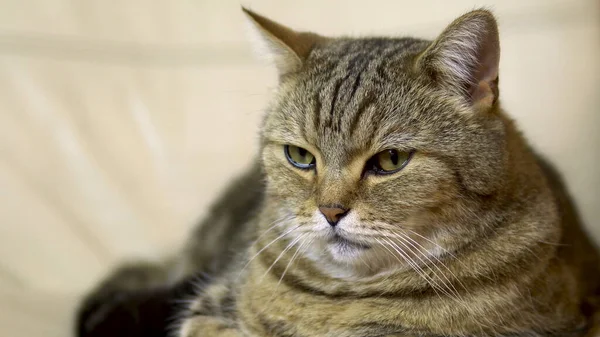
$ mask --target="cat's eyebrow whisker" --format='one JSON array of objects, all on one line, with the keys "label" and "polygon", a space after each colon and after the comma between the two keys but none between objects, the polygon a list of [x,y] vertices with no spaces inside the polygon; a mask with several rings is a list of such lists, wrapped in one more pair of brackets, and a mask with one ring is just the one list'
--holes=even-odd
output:
[{"label": "cat's eyebrow whisker", "polygon": [[262,248],[253,256],[247,262],[240,271],[236,279],[240,279],[239,278],[254,259],[257,257],[265,250],[273,244],[282,238],[286,236],[292,232],[300,227],[302,225],[296,225],[274,239]]}]

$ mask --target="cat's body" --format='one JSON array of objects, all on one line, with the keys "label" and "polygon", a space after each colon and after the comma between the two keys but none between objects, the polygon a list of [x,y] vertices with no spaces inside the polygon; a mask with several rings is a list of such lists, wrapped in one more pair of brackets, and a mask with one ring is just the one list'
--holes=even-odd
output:
[{"label": "cat's body", "polygon": [[[176,328],[179,337],[285,337],[468,336],[580,336],[589,330],[599,283],[597,251],[585,235],[558,176],[536,156],[499,105],[497,83],[499,47],[495,21],[488,11],[473,11],[454,22],[435,42],[406,38],[329,39],[310,33],[297,33],[256,14],[247,12],[274,55],[280,74],[280,88],[263,122],[260,161],[229,190],[204,222],[187,249],[184,275],[202,271],[213,277],[203,283]],[[80,335],[93,336],[93,326],[81,330]],[[138,287],[154,288],[153,281]],[[111,282],[124,278],[117,274]]]}]

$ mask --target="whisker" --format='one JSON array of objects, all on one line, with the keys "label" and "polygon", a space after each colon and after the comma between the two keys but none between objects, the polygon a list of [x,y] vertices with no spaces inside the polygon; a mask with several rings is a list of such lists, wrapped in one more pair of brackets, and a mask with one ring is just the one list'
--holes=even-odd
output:
[{"label": "whisker", "polygon": [[285,222],[293,219],[297,217],[293,215],[288,215],[280,218],[274,221],[269,224],[270,227],[262,232],[254,241],[255,242],[256,242],[266,234],[278,226]]},{"label": "whisker", "polygon": [[300,227],[302,225],[296,225],[296,226],[286,231],[270,242],[261,249],[253,256],[250,259],[242,268],[237,278],[239,278],[252,261],[258,256],[265,250],[274,243],[292,232]]},{"label": "whisker", "polygon": [[[376,238],[375,239],[379,244],[381,246],[388,251],[391,255],[392,256],[401,263],[403,262],[386,246],[380,241]],[[385,281],[389,280],[392,276],[391,272],[390,274],[386,276]],[[385,290],[378,296],[378,297],[382,296],[385,292]],[[382,260],[381,259],[381,257],[377,256],[378,261]]]},{"label": "whisker", "polygon": [[373,272],[373,270],[370,265],[366,262],[360,254],[358,256],[361,261],[366,267],[368,269],[372,272]]},{"label": "whisker", "polygon": [[[436,288],[441,291],[446,295],[451,298],[453,298],[453,295],[447,291],[444,287],[440,286],[436,280],[432,277],[427,274],[414,260],[410,258],[406,253],[402,253],[407,256],[407,263],[409,259],[412,262],[410,266],[420,274],[430,285],[435,290]],[[386,239],[398,253],[402,252],[402,249],[395,244],[395,243],[388,239]],[[430,269],[431,272],[435,275],[434,271]]]},{"label": "whisker", "polygon": [[264,277],[268,274],[278,261],[282,258],[284,254],[288,251],[302,239],[306,234],[301,234],[301,235],[291,241],[281,252],[265,272],[259,280],[259,283],[263,281]]},{"label": "whisker", "polygon": [[[452,283],[432,260],[425,254],[421,251],[416,248],[413,244],[406,240],[406,236],[396,235],[398,234],[392,234],[403,242],[398,242],[402,245],[416,256],[423,265],[428,268],[431,272],[439,281],[442,284],[443,288],[448,290],[452,295],[452,297],[460,298],[460,294],[453,285]],[[440,277],[436,271],[431,268],[432,264],[442,275],[446,279],[445,283]],[[409,243],[412,247],[411,249],[405,242]],[[427,262],[423,260],[422,256],[426,258]],[[448,286],[449,283],[452,288],[451,290]]]},{"label": "whisker", "polygon": [[457,259],[456,255],[455,255],[450,251],[440,245],[434,241],[420,234],[419,233],[408,228],[402,228],[402,230],[411,232],[413,234],[427,241],[435,246],[441,250],[445,253],[449,255],[453,258]]},{"label": "whisker", "polygon": [[[413,261],[409,259],[406,255],[392,246],[397,253],[405,260],[405,262],[409,264],[414,271],[430,285],[436,294],[441,299],[442,299],[436,288],[419,269],[418,266],[415,265]],[[384,244],[377,238],[375,238],[376,241],[380,243],[380,245],[390,252],[390,254],[396,258],[401,264],[403,260],[401,260]],[[388,241],[388,245],[390,244]]]},{"label": "whisker", "polygon": [[[465,286],[452,270],[449,269],[439,258],[434,255],[432,255],[435,260],[446,270],[447,270],[451,275],[465,291],[468,291],[467,287]],[[447,277],[443,271],[438,267],[438,264],[433,262],[427,254],[423,254],[438,270],[451,285],[454,290],[457,294],[459,293],[452,283]],[[427,251],[422,245],[412,238],[411,239],[408,235],[404,235],[404,238],[409,244],[417,249],[412,243],[413,243],[420,247],[423,251]]]},{"label": "whisker", "polygon": [[[456,261],[463,267],[467,269],[469,269],[469,265],[468,267],[461,259],[457,258],[457,256],[434,241],[408,228],[402,228],[402,230],[411,232],[413,234],[427,241],[435,246],[451,257]],[[493,281],[495,279],[491,277],[486,275],[479,275]]]},{"label": "whisker", "polygon": [[314,240],[314,238],[312,238],[304,241],[299,244],[296,250],[290,259],[279,280],[277,284],[277,288],[279,286],[283,279],[290,266],[294,263],[293,262],[300,251],[300,250],[306,246],[309,246]]},{"label": "whisker", "polygon": [[[277,290],[289,268],[292,264],[299,252],[302,248],[307,247],[314,241],[314,236],[313,238],[305,240],[299,244],[295,252],[292,256],[286,267],[283,272],[275,288],[275,290]],[[273,293],[268,301],[269,305],[265,305],[263,311],[263,313],[266,309],[266,308],[270,307],[275,299],[277,292],[273,290]],[[307,234],[307,235],[303,237],[309,237],[309,234]]]}]

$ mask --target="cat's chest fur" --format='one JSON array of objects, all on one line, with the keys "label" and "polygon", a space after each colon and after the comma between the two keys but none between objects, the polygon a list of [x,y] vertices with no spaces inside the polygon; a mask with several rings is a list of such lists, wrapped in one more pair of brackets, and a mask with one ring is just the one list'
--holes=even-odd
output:
[{"label": "cat's chest fur", "polygon": [[[237,311],[240,328],[249,337],[389,337],[412,336],[428,337],[455,336],[556,336],[556,334],[534,333],[530,323],[543,319],[536,308],[528,306],[536,301],[523,301],[523,290],[503,288],[501,301],[498,296],[498,289],[491,285],[462,294],[460,299],[454,300],[437,294],[406,296],[400,294],[373,296],[334,296],[319,294],[296,285],[281,281],[276,275],[264,274],[264,268],[257,267],[250,270],[245,280],[238,285]],[[575,321],[575,318],[559,315],[553,320],[560,326],[566,327],[560,321]],[[574,326],[562,331],[581,332]]]},{"label": "cat's chest fur", "polygon": [[378,320],[376,313],[381,309],[375,304],[368,310],[369,304],[354,300],[340,300],[336,301],[308,294],[302,294],[288,290],[286,285],[281,285],[277,288],[271,286],[258,289],[254,288],[252,292],[243,293],[239,303],[242,324],[250,336],[273,337],[324,337],[329,336],[356,337],[403,336],[405,334],[392,334],[393,331],[406,331],[401,325],[386,326]]},{"label": "cat's chest fur", "polygon": [[[298,289],[270,275],[263,278],[253,278],[251,274],[246,284],[241,287],[238,300],[238,310],[240,322],[247,334],[253,337],[327,337],[331,336],[346,337],[438,336],[435,330],[442,327],[440,323],[458,319],[467,314],[459,309],[452,311],[451,306],[446,303],[435,304],[441,299],[437,297],[414,299],[395,299],[383,296],[359,298],[320,295]],[[470,324],[470,319],[464,318],[463,326],[467,328]]]}]

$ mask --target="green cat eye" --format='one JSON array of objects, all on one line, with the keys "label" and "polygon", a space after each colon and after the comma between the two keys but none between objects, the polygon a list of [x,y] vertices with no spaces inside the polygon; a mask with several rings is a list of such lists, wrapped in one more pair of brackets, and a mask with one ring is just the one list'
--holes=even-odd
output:
[{"label": "green cat eye", "polygon": [[365,168],[366,170],[376,174],[391,174],[399,171],[405,167],[411,159],[413,152],[408,152],[393,150],[386,150],[377,154],[370,159],[367,163]]},{"label": "green cat eye", "polygon": [[311,169],[315,167],[316,161],[315,157],[310,152],[303,148],[291,145],[284,145],[284,151],[286,156],[289,162],[296,167],[303,169]]}]

